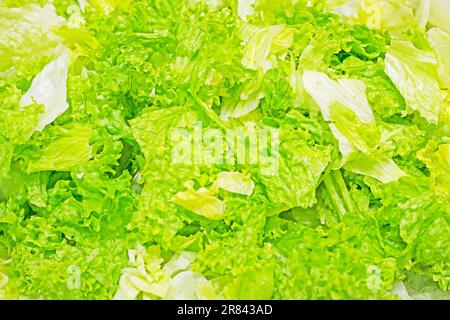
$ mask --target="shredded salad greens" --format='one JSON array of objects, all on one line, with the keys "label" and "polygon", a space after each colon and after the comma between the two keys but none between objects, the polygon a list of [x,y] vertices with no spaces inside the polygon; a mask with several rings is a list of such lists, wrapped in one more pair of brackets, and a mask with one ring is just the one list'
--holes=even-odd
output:
[{"label": "shredded salad greens", "polygon": [[[450,37],[450,2],[446,0],[6,0],[0,0],[0,299],[449,299],[450,279]],[[233,130],[250,134],[254,130],[276,132],[279,142],[268,151],[277,154],[276,173],[267,174],[262,163],[200,161],[174,163],[172,133],[181,128],[188,133],[200,129],[214,138]],[[228,140],[218,148],[228,149]]]}]

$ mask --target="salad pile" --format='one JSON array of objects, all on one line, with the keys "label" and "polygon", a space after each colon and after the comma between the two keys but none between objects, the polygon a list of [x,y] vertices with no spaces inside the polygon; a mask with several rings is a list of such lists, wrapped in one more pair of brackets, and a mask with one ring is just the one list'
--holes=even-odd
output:
[{"label": "salad pile", "polygon": [[[0,299],[378,299],[449,298],[450,280],[450,38],[450,1],[444,0],[8,0],[0,0]],[[257,149],[257,161],[245,161],[231,151],[226,162],[217,157],[234,148],[234,140],[219,138],[234,130],[244,136],[242,149],[250,149],[254,132],[269,132],[267,150]],[[184,161],[173,159],[183,139]]]}]

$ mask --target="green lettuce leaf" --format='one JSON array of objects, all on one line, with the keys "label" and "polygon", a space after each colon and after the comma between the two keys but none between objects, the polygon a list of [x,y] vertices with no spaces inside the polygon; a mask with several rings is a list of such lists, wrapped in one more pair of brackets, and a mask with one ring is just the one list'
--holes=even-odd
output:
[{"label": "green lettuce leaf", "polygon": [[242,64],[247,68],[256,70],[262,68],[265,72],[270,69],[278,67],[278,59],[282,60],[286,57],[288,50],[293,45],[294,38],[293,30],[282,25],[265,27],[257,27],[250,25],[244,25],[241,32],[244,36],[245,47],[243,53],[243,57]]},{"label": "green lettuce leaf", "polygon": [[446,15],[450,10],[450,5],[447,1],[443,0],[432,0],[434,1],[430,1],[430,13],[429,22],[433,25],[440,28],[448,33],[450,33],[450,24],[447,18],[446,19]]},{"label": "green lettuce leaf", "polygon": [[178,192],[172,199],[173,202],[195,213],[205,217],[212,220],[220,220],[224,218],[226,213],[226,206],[221,200],[214,196],[212,192],[204,188],[197,190],[193,190],[193,183],[189,184],[191,185],[187,185],[188,190],[183,192]]},{"label": "green lettuce leaf", "polygon": [[43,114],[39,115],[37,130],[41,131],[69,108],[67,101],[67,91],[66,84],[68,75],[69,61],[69,54],[68,50],[64,50],[60,56],[45,66],[43,70],[34,78],[29,89],[22,97],[20,101],[20,107],[25,108],[31,104],[36,103],[44,105],[44,110]]},{"label": "green lettuce leaf", "polygon": [[[339,149],[343,158],[341,162],[345,169],[356,173],[370,176],[385,183],[397,180],[406,174],[387,155],[379,151],[381,140],[381,134],[365,94],[365,84],[361,81],[349,79],[332,80],[326,74],[308,71],[304,73],[303,77],[306,90],[316,101],[321,108],[322,114],[325,120],[332,121],[330,128],[339,143]],[[327,92],[326,96],[323,92]]]},{"label": "green lettuce leaf", "polygon": [[[136,0],[0,0],[0,299],[245,299],[448,299],[450,267],[449,170],[450,119],[448,88],[448,0],[160,0],[156,1]],[[238,153],[219,160],[213,156],[234,146],[227,133],[234,129],[245,135],[260,130],[270,133],[270,147],[259,144],[258,161],[244,161]],[[249,137],[235,147],[255,146]]]},{"label": "green lettuce leaf", "polygon": [[438,66],[438,72],[439,78],[443,87],[448,89],[450,86],[450,57],[450,35],[447,33],[437,28],[432,29],[428,30],[427,35],[428,35],[428,39],[435,52],[437,56]]},{"label": "green lettuce leaf", "polygon": [[421,150],[418,154],[419,159],[426,163],[427,166],[430,171],[431,178],[437,193],[446,196],[450,196],[449,182],[450,184],[450,144],[444,144],[437,146],[436,142],[430,142],[425,149]]},{"label": "green lettuce leaf", "polygon": [[65,133],[60,137],[53,141],[41,151],[41,156],[36,160],[31,162],[28,167],[28,172],[30,173],[42,171],[71,171],[81,164],[87,162],[92,156],[92,149],[90,145],[90,141],[93,135],[93,132],[91,128],[78,126]]},{"label": "green lettuce leaf", "polygon": [[217,179],[214,183],[217,187],[230,192],[235,193],[251,196],[254,190],[255,185],[252,179],[246,176],[239,172],[219,172]]}]

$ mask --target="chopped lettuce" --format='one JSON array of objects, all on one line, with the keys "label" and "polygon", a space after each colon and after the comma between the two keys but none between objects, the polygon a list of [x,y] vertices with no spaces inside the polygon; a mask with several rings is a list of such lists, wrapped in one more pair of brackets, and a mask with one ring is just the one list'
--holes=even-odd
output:
[{"label": "chopped lettuce", "polygon": [[267,27],[258,27],[250,25],[244,25],[241,31],[245,45],[243,52],[243,57],[242,64],[247,68],[256,70],[261,68],[265,71],[278,67],[278,59],[284,60],[289,49],[292,45],[294,40],[294,34],[293,30],[285,26],[279,25]]},{"label": "chopped lettuce", "polygon": [[416,111],[429,122],[434,124],[438,122],[438,117],[443,111],[445,107],[444,101],[447,95],[440,87],[437,76],[437,61],[433,53],[417,49],[411,42],[401,41],[393,41],[386,56],[386,62],[385,71],[401,93],[405,99],[409,112]]},{"label": "chopped lettuce", "polygon": [[431,182],[433,183],[437,193],[446,196],[450,196],[450,144],[445,144],[437,145],[437,142],[431,141],[426,148],[422,150],[418,153],[418,157],[426,164],[430,172]]},{"label": "chopped lettuce", "polygon": [[254,190],[255,185],[251,178],[245,176],[239,172],[222,172],[218,174],[218,177],[214,184],[222,189],[226,190],[230,192],[251,196]]},{"label": "chopped lettuce", "polygon": [[362,23],[367,25],[372,28],[386,29],[394,33],[418,26],[424,27],[428,19],[430,7],[429,0],[419,0],[417,1],[403,0],[329,0],[326,5],[335,13],[352,23]]},{"label": "chopped lettuce", "polygon": [[65,112],[69,107],[67,101],[67,88],[66,84],[68,76],[69,58],[69,53],[67,49],[62,49],[63,51],[60,56],[46,65],[43,69],[33,80],[29,89],[22,97],[20,101],[20,107],[25,108],[31,104],[35,103],[44,105],[44,112],[39,115],[37,130],[42,131],[44,127],[51,123],[59,116]]},{"label": "chopped lettuce", "polygon": [[450,51],[450,35],[444,31],[437,28],[433,28],[428,30],[427,34],[430,44],[436,53],[438,65],[438,71],[439,79],[441,82],[442,87],[448,89],[450,86],[450,58],[448,54]]},{"label": "chopped lettuce", "polygon": [[165,296],[170,286],[171,282],[170,275],[162,270],[160,265],[163,260],[159,257],[158,248],[156,247],[152,247],[148,249],[138,244],[135,249],[131,249],[128,251],[130,267],[122,269],[122,274],[119,283],[119,287],[114,297],[115,300],[129,300],[137,298],[139,294],[143,294],[144,298],[161,297]]},{"label": "chopped lettuce", "polygon": [[442,29],[448,33],[450,33],[450,23],[446,15],[450,10],[450,4],[448,1],[444,0],[433,0],[431,1],[430,2],[430,15],[429,20],[430,24],[431,24]]},{"label": "chopped lettuce", "polygon": [[450,99],[448,92],[450,81],[450,9],[448,0],[157,0],[0,0],[0,299],[97,299],[138,300],[191,299],[448,299],[450,287]]},{"label": "chopped lettuce", "polygon": [[226,207],[225,203],[212,194],[210,190],[203,188],[198,190],[194,190],[192,182],[191,184],[187,186],[188,190],[183,192],[178,192],[172,199],[173,202],[199,215],[207,218],[213,220],[219,220],[223,219],[226,213]]},{"label": "chopped lettuce", "polygon": [[52,142],[42,150],[42,155],[36,160],[29,163],[28,172],[31,173],[42,171],[70,171],[76,168],[77,166],[90,160],[92,156],[92,149],[89,143],[93,133],[91,128],[87,127],[77,127],[62,135]]},{"label": "chopped lettuce", "polygon": [[324,119],[330,121],[330,128],[339,143],[339,149],[343,158],[341,162],[345,169],[360,174],[369,176],[385,183],[394,181],[406,175],[386,154],[380,153],[381,135],[365,93],[366,88],[364,82],[360,80],[342,79],[335,81],[322,73],[306,71],[303,77],[305,89],[315,100],[321,108]]}]

